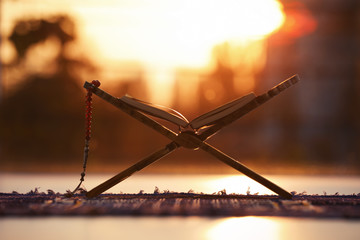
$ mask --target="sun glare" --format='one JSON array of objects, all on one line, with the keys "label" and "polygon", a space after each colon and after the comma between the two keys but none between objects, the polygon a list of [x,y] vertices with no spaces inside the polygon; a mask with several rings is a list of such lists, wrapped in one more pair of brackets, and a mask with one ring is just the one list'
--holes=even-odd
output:
[{"label": "sun glare", "polygon": [[223,220],[219,220],[219,223],[209,230],[207,234],[208,239],[225,239],[229,240],[236,239],[279,239],[279,224],[275,221],[269,218],[253,217],[242,217],[240,218],[236,217],[231,218],[227,218]]},{"label": "sun glare", "polygon": [[230,176],[218,178],[215,180],[210,180],[207,184],[210,189],[225,189],[227,193],[244,194],[253,194],[251,195],[257,194],[261,195],[268,194],[274,194],[272,191],[263,186],[257,182],[245,176],[241,175],[233,175],[235,176]]},{"label": "sun glare", "polygon": [[152,101],[162,104],[169,103],[171,93],[167,94],[173,85],[174,77],[171,73],[175,67],[207,68],[210,62],[212,51],[215,45],[225,42],[233,45],[240,44],[243,49],[253,41],[263,39],[282,25],[284,20],[284,15],[282,11],[282,6],[277,0],[201,0],[197,1],[183,0],[166,1],[162,0],[155,0],[151,1],[133,1],[115,2],[102,7],[81,5],[75,9],[79,14],[84,23],[83,27],[84,35],[98,47],[97,57],[101,56],[107,60],[130,60],[142,62],[146,68],[151,69],[145,76],[151,84],[149,84],[152,95]]},{"label": "sun glare", "polygon": [[[208,69],[211,63],[212,51],[215,46],[225,42],[233,46],[240,45],[243,50],[254,41],[258,41],[265,38],[281,26],[285,19],[281,3],[276,0],[177,0],[170,1],[164,0],[126,0],[118,1],[106,0],[97,2],[93,1],[45,1],[35,0],[30,2],[24,1],[5,1],[3,5],[5,22],[2,26],[3,34],[10,31],[12,22],[22,18],[31,17],[44,17],[59,13],[65,13],[75,18],[81,44],[85,47],[87,54],[103,65],[110,66],[117,62],[136,62],[141,64],[145,70],[144,76],[148,81],[151,90],[150,95],[157,96],[153,100],[159,104],[169,102],[170,96],[169,90],[174,86],[174,74],[177,67],[188,68]],[[118,68],[113,71],[113,79],[120,79]],[[259,60],[251,60],[251,64]],[[105,76],[111,76],[108,72]]]},{"label": "sun glare", "polygon": [[178,65],[203,67],[209,59],[212,49],[215,45],[225,41],[246,41],[256,38],[262,38],[281,26],[284,20],[284,16],[281,9],[281,4],[274,0],[255,0],[251,1],[239,0],[203,0],[199,1],[181,0],[172,1],[158,0],[151,1],[135,1],[131,4],[125,4],[121,2],[114,2],[113,6],[96,7],[86,6],[79,6],[76,10],[84,22],[84,32],[91,40],[95,42],[101,53],[105,58],[116,59],[134,59],[149,63],[174,66]]}]

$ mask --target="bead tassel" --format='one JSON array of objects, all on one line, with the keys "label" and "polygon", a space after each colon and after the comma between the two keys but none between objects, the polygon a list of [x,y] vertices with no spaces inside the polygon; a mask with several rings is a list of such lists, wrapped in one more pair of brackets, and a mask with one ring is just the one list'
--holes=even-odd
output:
[{"label": "bead tassel", "polygon": [[92,103],[92,93],[93,89],[98,87],[100,86],[100,82],[98,80],[94,80],[90,83],[92,83],[93,87],[88,89],[86,96],[85,102],[86,106],[85,119],[85,145],[84,150],[83,167],[83,171],[81,174],[80,182],[79,184],[72,193],[74,195],[79,188],[84,180],[84,178],[86,174],[86,170],[87,162],[89,151],[89,144],[91,137],[91,133],[92,113],[92,108],[93,110]]}]

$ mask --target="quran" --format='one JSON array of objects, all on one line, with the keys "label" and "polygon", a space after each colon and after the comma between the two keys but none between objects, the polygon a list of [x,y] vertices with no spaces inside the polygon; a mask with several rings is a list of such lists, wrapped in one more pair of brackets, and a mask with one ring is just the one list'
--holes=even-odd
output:
[{"label": "quran", "polygon": [[[171,140],[167,145],[147,156],[138,162],[109,179],[86,193],[86,198],[92,198],[97,196],[124,180],[136,172],[141,170],[177,149],[181,147],[195,150],[200,149],[208,153],[224,163],[249,177],[286,199],[292,199],[292,194],[283,189],[233,158],[214,147],[206,141],[223,128],[247,114],[293,85],[299,81],[299,77],[294,75],[262,94],[257,96],[253,92],[223,105],[190,121],[187,120],[183,115],[172,109],[142,101],[127,95],[117,98],[107,93],[99,88],[100,82],[95,80],[91,83],[85,82],[84,87],[88,90],[87,97],[87,129],[85,141],[83,171],[81,175],[80,183],[73,193],[77,191],[84,180],[86,164],[89,149],[91,114],[91,97],[93,93],[127,114]],[[179,126],[178,134],[170,129],[155,121],[146,115],[153,116],[164,119]],[[179,127],[189,127],[194,130],[184,130]],[[207,127],[201,132],[196,130]]]},{"label": "quran", "polygon": [[129,95],[126,95],[118,99],[124,102],[136,109],[146,114],[168,121],[184,128],[189,126],[193,129],[200,129],[204,127],[210,126],[214,124],[218,121],[227,116],[240,109],[253,100],[257,97],[254,93],[250,93],[240,98],[236,99],[221,106],[190,121],[185,118],[182,114],[170,108],[150,103],[134,98]]}]

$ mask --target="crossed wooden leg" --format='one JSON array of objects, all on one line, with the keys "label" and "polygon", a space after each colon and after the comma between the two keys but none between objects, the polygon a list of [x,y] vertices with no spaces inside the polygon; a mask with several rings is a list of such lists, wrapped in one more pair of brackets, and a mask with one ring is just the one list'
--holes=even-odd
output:
[{"label": "crossed wooden leg", "polygon": [[178,146],[175,142],[171,142],[163,148],[153,153],[146,157],[142,160],[128,168],[111,178],[86,193],[86,197],[91,198],[95,197],[99,195],[117,184],[126,179],[136,172],[141,170],[175,150]]},{"label": "crossed wooden leg", "polygon": [[[178,134],[179,142],[186,142],[187,144],[185,147],[194,149],[199,148],[209,153],[221,161],[230,166],[266,187],[278,194],[282,197],[286,199],[291,199],[292,195],[288,192],[283,189],[267,179],[258,174],[239,162],[224,153],[207,143],[200,140],[197,135],[191,134],[187,134],[187,132]],[[106,181],[85,194],[89,198],[95,197],[124,180],[130,176],[134,173],[146,167],[175,150],[176,149],[181,146],[176,142],[171,142],[163,148],[155,152],[142,160]]]}]

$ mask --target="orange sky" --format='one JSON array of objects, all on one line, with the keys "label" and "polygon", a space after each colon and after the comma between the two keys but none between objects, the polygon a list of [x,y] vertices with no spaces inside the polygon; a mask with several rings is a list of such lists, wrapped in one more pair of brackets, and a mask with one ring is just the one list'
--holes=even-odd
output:
[{"label": "orange sky", "polygon": [[[254,0],[250,1],[240,0],[175,0],[171,1],[161,0],[125,0],[117,1],[111,0],[91,1],[81,0],[77,1],[65,0],[60,1],[46,0],[2,1],[2,28],[3,35],[8,35],[16,19],[27,17],[45,17],[51,14],[66,13],[76,18],[79,34],[79,39],[89,55],[103,65],[116,67],[116,62],[138,62],[145,68],[147,80],[151,82],[153,101],[161,103],[168,103],[170,96],[166,93],[172,88],[174,81],[174,71],[176,67],[207,68],[210,64],[212,50],[215,45],[226,41],[235,48],[239,47],[243,49],[254,41],[258,42],[283,24],[284,16],[281,3],[275,0]],[[5,61],[11,58],[13,52],[8,42],[4,41],[2,49],[2,57]],[[253,64],[259,60],[249,56],[249,64]],[[106,75],[111,79],[111,74]],[[111,71],[108,66],[107,71]]]}]

